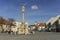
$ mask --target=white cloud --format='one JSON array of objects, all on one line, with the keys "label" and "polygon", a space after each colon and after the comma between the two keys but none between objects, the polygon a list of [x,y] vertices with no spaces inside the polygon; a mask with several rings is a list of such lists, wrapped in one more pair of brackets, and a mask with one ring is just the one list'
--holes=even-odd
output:
[{"label": "white cloud", "polygon": [[34,10],[37,10],[38,8],[38,6],[37,5],[33,5],[30,7]]}]

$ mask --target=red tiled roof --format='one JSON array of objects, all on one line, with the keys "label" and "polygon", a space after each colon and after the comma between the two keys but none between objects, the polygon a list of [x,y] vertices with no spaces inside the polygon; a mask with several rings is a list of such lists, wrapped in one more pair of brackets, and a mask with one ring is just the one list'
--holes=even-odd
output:
[{"label": "red tiled roof", "polygon": [[36,25],[41,26],[45,26],[47,24],[45,23],[39,23]]}]

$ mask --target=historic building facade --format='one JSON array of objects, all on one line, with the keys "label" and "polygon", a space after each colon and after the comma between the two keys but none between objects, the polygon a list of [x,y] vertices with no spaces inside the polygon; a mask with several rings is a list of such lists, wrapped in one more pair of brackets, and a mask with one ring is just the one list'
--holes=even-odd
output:
[{"label": "historic building facade", "polygon": [[60,32],[60,15],[57,16],[52,18],[47,22],[46,21],[46,26],[47,30],[56,32]]}]

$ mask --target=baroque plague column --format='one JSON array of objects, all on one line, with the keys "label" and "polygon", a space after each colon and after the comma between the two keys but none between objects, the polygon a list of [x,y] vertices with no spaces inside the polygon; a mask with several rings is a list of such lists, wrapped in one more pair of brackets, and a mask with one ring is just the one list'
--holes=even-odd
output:
[{"label": "baroque plague column", "polygon": [[28,23],[25,23],[24,18],[24,14],[25,8],[26,7],[22,6],[22,22],[19,29],[18,33],[21,34],[28,34],[29,33],[28,30]]}]

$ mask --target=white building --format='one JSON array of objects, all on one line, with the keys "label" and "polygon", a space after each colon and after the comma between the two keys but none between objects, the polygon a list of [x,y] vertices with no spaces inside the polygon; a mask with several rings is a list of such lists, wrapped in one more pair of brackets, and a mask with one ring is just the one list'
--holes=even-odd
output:
[{"label": "white building", "polygon": [[52,18],[48,21],[46,23],[46,28],[51,31],[51,30],[54,31],[60,31],[60,15],[57,16]]}]

